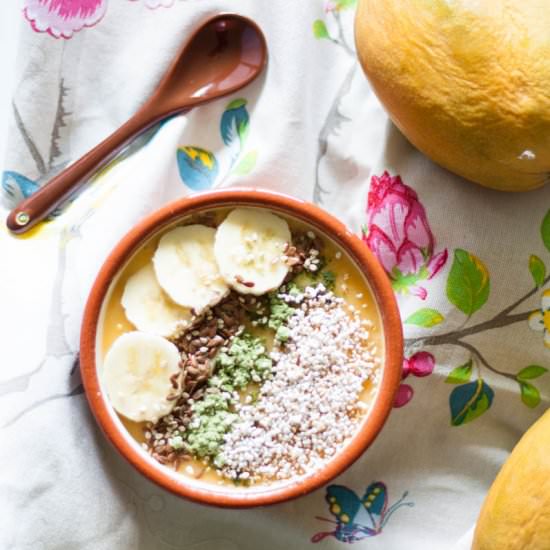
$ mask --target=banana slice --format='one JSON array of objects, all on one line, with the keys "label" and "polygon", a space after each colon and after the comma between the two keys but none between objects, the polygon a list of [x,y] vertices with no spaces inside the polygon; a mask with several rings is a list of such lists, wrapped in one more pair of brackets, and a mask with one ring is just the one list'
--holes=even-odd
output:
[{"label": "banana slice", "polygon": [[173,391],[170,377],[179,373],[180,355],[176,346],[162,337],[148,333],[135,331],[123,334],[112,344],[104,359],[102,377],[111,402],[116,411],[133,421],[156,421],[163,416],[170,413],[177,400],[168,401],[167,396]]},{"label": "banana slice", "polygon": [[284,250],[291,241],[291,234],[286,221],[264,210],[248,208],[239,208],[232,211],[220,225],[217,230],[214,249],[216,259],[222,275],[226,282],[240,293],[259,295],[274,289],[281,285],[288,272],[289,267],[284,260]]},{"label": "banana slice", "polygon": [[191,225],[172,229],[161,238],[153,258],[154,267],[157,279],[161,287],[176,303],[189,308],[193,308],[197,314],[201,313],[206,307],[215,305],[229,292],[229,288],[221,276],[214,255],[214,241],[216,229],[201,225]]},{"label": "banana slice", "polygon": [[129,278],[125,286],[121,301],[128,319],[138,330],[164,336],[176,334],[190,326],[192,315],[190,309],[182,307],[172,301],[159,285],[152,264],[148,264]]}]

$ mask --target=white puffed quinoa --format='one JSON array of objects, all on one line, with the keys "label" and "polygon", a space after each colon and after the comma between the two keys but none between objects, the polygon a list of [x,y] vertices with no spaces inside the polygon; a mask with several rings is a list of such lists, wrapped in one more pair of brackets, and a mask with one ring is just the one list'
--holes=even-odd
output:
[{"label": "white puffed quinoa", "polygon": [[275,344],[271,356],[274,362],[273,377],[261,385],[258,402],[254,404],[242,403],[236,407],[240,418],[227,435],[220,456],[223,465],[220,472],[226,478],[244,480],[278,480],[298,476],[317,468],[335,454],[345,441],[352,436],[365,412],[365,404],[358,399],[366,380],[379,381],[379,360],[368,348],[369,333],[357,312],[350,312],[342,300],[319,284],[316,288],[308,287],[302,295],[279,294],[280,299],[301,304],[287,322],[291,334],[285,344]]}]

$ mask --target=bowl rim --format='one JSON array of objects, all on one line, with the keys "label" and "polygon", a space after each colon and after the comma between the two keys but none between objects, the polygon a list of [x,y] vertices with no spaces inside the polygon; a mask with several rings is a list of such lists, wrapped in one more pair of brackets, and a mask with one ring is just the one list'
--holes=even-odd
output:
[{"label": "bowl rim", "polygon": [[[186,196],[169,203],[140,220],[116,245],[102,265],[92,286],[84,311],[80,340],[80,369],[86,396],[94,417],[107,438],[124,458],[149,480],[174,494],[200,503],[222,507],[241,508],[268,505],[287,501],[311,492],[323,486],[352,465],[372,443],[382,428],[393,406],[395,395],[400,382],[403,357],[403,335],[399,311],[390,281],[375,256],[364,243],[341,222],[318,206],[278,192],[240,187],[206,191]],[[106,395],[102,393],[95,361],[97,332],[102,306],[112,281],[131,256],[151,237],[184,216],[214,208],[245,206],[265,208],[297,218],[325,233],[350,255],[370,286],[381,317],[385,351],[379,387],[367,417],[350,441],[328,462],[320,469],[287,484],[256,491],[216,491],[215,486],[192,484],[184,477],[159,464],[139,450],[132,437],[120,423],[115,420]]]}]

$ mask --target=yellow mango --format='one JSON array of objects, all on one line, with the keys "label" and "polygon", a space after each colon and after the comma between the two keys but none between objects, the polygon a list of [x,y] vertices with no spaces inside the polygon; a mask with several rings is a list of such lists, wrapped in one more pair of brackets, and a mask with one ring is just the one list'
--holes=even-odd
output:
[{"label": "yellow mango", "polygon": [[527,431],[518,443],[496,478],[485,500],[477,523],[472,550],[550,550],[550,409]]},{"label": "yellow mango", "polygon": [[470,180],[491,188],[509,191],[523,191],[538,187],[550,180],[550,3],[545,0],[359,0],[355,23],[356,44],[360,61],[373,89],[396,125],[415,146],[438,164]]}]

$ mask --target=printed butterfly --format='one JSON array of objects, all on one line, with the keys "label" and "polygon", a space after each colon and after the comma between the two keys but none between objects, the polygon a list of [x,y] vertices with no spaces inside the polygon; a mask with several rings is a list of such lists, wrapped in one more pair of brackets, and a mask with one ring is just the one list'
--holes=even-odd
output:
[{"label": "printed butterfly", "polygon": [[392,514],[399,508],[403,506],[414,506],[413,502],[405,502],[408,492],[404,493],[401,499],[388,508],[388,492],[385,484],[381,482],[373,482],[368,487],[362,499],[352,490],[344,486],[332,485],[327,488],[325,499],[329,505],[329,511],[335,517],[337,521],[317,516],[321,520],[336,524],[336,528],[332,531],[318,533],[311,538],[311,542],[316,543],[328,536],[333,536],[338,540],[345,543],[354,543],[366,538],[379,535]]}]

